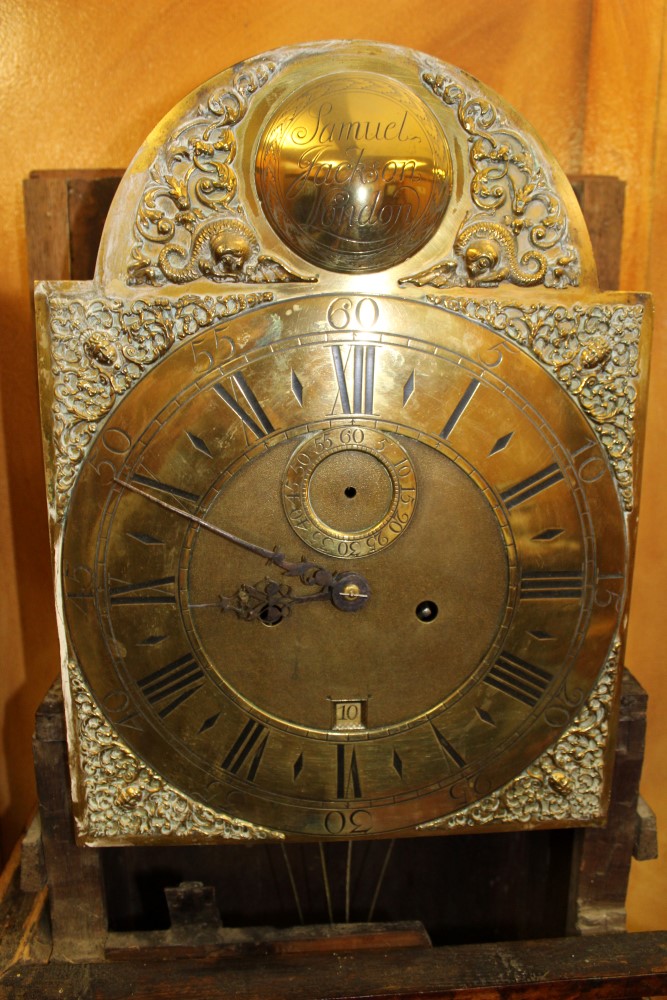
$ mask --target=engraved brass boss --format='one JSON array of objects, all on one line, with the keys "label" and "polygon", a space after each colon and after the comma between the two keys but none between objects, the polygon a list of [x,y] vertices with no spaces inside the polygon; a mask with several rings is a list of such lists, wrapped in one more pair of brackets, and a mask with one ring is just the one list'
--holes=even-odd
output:
[{"label": "engraved brass boss", "polygon": [[338,272],[375,271],[396,265],[414,254],[434,235],[444,215],[451,191],[451,160],[442,130],[422,100],[406,86],[371,73],[332,74],[297,91],[283,102],[263,133],[256,162],[256,182],[263,207],[273,228],[290,247],[308,261]]}]

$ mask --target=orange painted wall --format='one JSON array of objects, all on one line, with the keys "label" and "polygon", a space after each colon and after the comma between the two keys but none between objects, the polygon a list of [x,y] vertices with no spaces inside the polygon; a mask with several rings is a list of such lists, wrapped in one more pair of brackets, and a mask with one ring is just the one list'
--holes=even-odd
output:
[{"label": "orange painted wall", "polygon": [[[236,61],[280,45],[331,37],[372,38],[425,50],[472,73],[504,96],[537,128],[566,171],[617,174],[628,182],[626,227],[622,267],[622,287],[654,290],[658,309],[640,541],[628,662],[651,694],[652,704],[644,787],[646,797],[662,816],[663,843],[667,841],[667,796],[662,783],[662,763],[667,753],[667,680],[662,669],[664,588],[667,582],[667,523],[661,508],[667,480],[661,435],[667,419],[667,292],[659,280],[667,249],[667,197],[657,169],[667,161],[667,78],[662,70],[666,0],[498,0],[486,5],[466,0],[448,4],[419,1],[365,5],[350,1],[266,4],[148,0],[132,5],[111,0],[2,0],[0,7],[0,117],[3,138],[1,244],[4,262],[0,306],[0,566],[3,582],[0,604],[0,855],[7,854],[30,813],[34,797],[29,749],[33,712],[57,671],[58,656],[53,615],[22,203],[21,181],[33,169],[116,167],[126,165],[152,126],[183,96],[208,77]],[[667,927],[667,862],[635,864],[630,897],[632,925],[638,928]]]}]

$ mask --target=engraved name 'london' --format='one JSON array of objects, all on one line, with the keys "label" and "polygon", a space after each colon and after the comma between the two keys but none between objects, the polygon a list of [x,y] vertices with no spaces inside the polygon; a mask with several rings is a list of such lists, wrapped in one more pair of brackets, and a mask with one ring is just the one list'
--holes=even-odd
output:
[{"label": "engraved name 'london'", "polygon": [[[406,226],[420,213],[421,200],[416,186],[421,180],[415,159],[388,159],[384,161],[367,157],[365,148],[345,150],[344,158],[335,163],[322,158],[325,153],[320,146],[304,149],[298,161],[298,172],[286,189],[285,196],[290,200],[298,198],[306,186],[318,193],[311,203],[306,225],[322,230],[341,234],[360,229],[389,230],[398,225]],[[367,195],[360,194],[364,190],[369,191]]]}]

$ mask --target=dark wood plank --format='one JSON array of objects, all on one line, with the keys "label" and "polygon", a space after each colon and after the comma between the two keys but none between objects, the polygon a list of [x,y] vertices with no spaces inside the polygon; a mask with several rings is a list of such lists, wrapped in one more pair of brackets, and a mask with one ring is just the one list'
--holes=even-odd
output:
[{"label": "dark wood plank", "polygon": [[68,964],[53,962],[43,967],[26,966],[8,971],[0,981],[0,1000],[52,1000],[57,997],[102,1000],[243,1000],[368,1000],[374,998],[464,1000],[570,1000],[575,996],[596,997],[602,1000],[620,1000],[624,997],[658,996],[667,993],[667,932],[656,932],[628,935],[606,935],[595,938],[558,939],[435,949],[403,949],[392,953],[378,952],[339,953],[325,956],[284,956],[248,961],[230,959],[220,963],[193,962]]},{"label": "dark wood plank", "polygon": [[72,171],[33,171],[24,182],[24,201],[28,254],[29,286],[31,291],[36,280],[85,280],[93,277],[100,237],[111,201],[123,174],[121,169]]},{"label": "dark wood plank", "polygon": [[569,177],[582,209],[590,237],[597,266],[599,285],[602,290],[617,290],[619,285],[621,248],[622,243],[625,193],[625,182],[615,177],[587,175]]},{"label": "dark wood plank", "polygon": [[20,841],[15,847],[5,868],[0,875],[0,974],[19,961],[46,961],[50,953],[50,939],[46,922],[46,889],[28,893],[21,887],[21,846]]},{"label": "dark wood plank", "polygon": [[122,175],[121,170],[104,176],[82,177],[74,177],[68,181],[68,208],[70,235],[70,260],[71,278],[83,281],[94,276],[97,254],[103,229],[109,209]]},{"label": "dark wood plank", "polygon": [[71,278],[69,245],[70,239],[67,186],[66,174],[60,172],[48,175],[32,174],[24,181],[24,202],[28,257],[28,274],[31,293],[35,281],[49,279],[67,279]]},{"label": "dark wood plank", "polygon": [[423,926],[417,920],[392,923],[313,925],[278,929],[270,927],[228,928],[213,929],[208,926],[189,925],[188,929],[173,927],[169,930],[132,934],[113,933],[108,936],[105,957],[115,961],[139,961],[146,962],[176,958],[217,960],[238,957],[290,954],[315,954],[369,950],[393,951],[397,949],[430,947],[431,942]]},{"label": "dark wood plank", "polygon": [[623,676],[616,751],[612,776],[610,805],[607,822],[603,828],[578,831],[571,884],[573,899],[570,932],[589,934],[622,931],[626,928],[625,904],[629,874],[636,834],[638,793],[645,746],[647,698],[646,692],[626,669]]},{"label": "dark wood plank", "polygon": [[83,849],[75,846],[67,750],[64,727],[62,696],[58,682],[50,690],[37,713],[33,750],[41,819],[43,848],[49,894],[49,900],[55,958],[70,961],[86,961],[102,956],[107,927],[99,852],[95,849]]}]

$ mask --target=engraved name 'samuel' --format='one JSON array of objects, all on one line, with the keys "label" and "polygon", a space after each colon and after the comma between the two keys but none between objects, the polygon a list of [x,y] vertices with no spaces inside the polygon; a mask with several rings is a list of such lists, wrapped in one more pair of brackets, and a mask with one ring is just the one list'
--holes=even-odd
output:
[{"label": "engraved name 'samuel'", "polygon": [[420,207],[419,192],[408,182],[421,180],[415,158],[369,155],[365,143],[414,144],[421,143],[421,137],[411,131],[408,112],[399,120],[340,120],[331,116],[333,105],[324,101],[317,110],[315,124],[310,127],[301,125],[290,131],[289,140],[294,147],[303,148],[296,165],[298,172],[286,188],[286,196],[291,199],[298,197],[308,184],[319,190],[319,196],[313,199],[307,224],[330,231],[342,232],[365,227],[391,228],[401,221],[404,225]]}]

